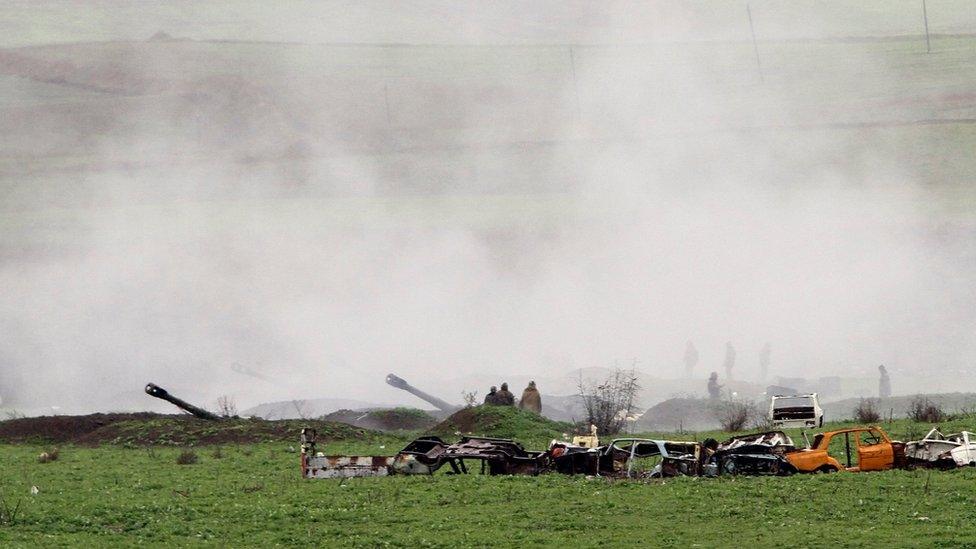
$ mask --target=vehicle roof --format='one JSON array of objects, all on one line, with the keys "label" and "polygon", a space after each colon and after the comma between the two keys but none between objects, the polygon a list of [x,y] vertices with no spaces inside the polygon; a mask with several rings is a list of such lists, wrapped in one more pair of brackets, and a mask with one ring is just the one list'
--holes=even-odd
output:
[{"label": "vehicle roof", "polygon": [[877,430],[887,434],[881,427],[874,425],[868,426],[861,426],[842,429],[831,431],[826,431],[823,433],[819,433],[824,435],[831,434],[843,433],[848,432],[857,432],[871,430]]}]

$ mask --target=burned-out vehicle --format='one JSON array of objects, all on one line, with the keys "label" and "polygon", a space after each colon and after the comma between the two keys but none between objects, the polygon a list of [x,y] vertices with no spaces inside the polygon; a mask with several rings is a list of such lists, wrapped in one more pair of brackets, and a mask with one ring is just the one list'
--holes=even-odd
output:
[{"label": "burned-out vehicle", "polygon": [[421,437],[411,442],[393,458],[392,471],[398,474],[432,474],[446,464],[456,474],[464,474],[469,472],[466,460],[479,462],[481,474],[500,475],[522,474],[533,475],[546,471],[547,453],[526,451],[522,445],[512,440],[496,438],[463,436],[457,443],[449,444],[437,437]]},{"label": "burned-out vehicle", "polygon": [[785,457],[788,453],[793,452],[796,448],[791,438],[781,431],[770,431],[733,437],[721,443],[711,440],[706,441],[702,444],[707,455],[702,472],[707,476],[730,475],[790,475],[796,473],[798,469]]},{"label": "burned-out vehicle", "polygon": [[817,393],[795,395],[776,395],[771,397],[769,413],[769,419],[773,428],[818,428],[823,426],[824,420],[824,412],[820,405]]},{"label": "burned-out vehicle", "polygon": [[810,448],[787,453],[786,457],[800,472],[815,473],[827,473],[839,471],[874,471],[905,467],[907,463],[905,457],[905,444],[891,439],[880,427],[871,426],[845,429],[817,434]]},{"label": "burned-out vehicle", "polygon": [[581,474],[627,478],[644,477],[671,477],[684,475],[697,476],[701,474],[701,446],[698,442],[656,440],[637,438],[621,438],[612,440],[609,444],[595,448],[585,448],[555,441],[551,444],[547,454],[551,470],[565,474]]},{"label": "burned-out vehicle", "polygon": [[905,448],[905,455],[910,465],[948,469],[964,466],[976,466],[976,433],[965,431],[959,433],[943,435],[936,426],[929,431],[923,439],[906,443]]},{"label": "burned-out vehicle", "polygon": [[390,474],[393,457],[388,456],[347,456],[334,455],[330,456],[316,451],[316,430],[308,428],[301,430],[301,469],[303,478],[340,478],[386,476]]}]

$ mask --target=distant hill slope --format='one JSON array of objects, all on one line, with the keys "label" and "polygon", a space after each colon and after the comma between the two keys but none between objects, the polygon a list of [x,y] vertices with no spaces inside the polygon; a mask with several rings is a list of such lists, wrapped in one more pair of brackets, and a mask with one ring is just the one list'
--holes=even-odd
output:
[{"label": "distant hill slope", "polygon": [[[900,395],[876,400],[876,407],[879,413],[886,417],[891,414],[896,418],[906,417],[908,409],[913,401],[918,398],[927,398],[946,412],[951,414],[976,409],[976,393],[943,393],[936,394]],[[854,410],[861,398],[849,398],[838,401],[823,403],[826,421],[853,419],[854,415]]]}]

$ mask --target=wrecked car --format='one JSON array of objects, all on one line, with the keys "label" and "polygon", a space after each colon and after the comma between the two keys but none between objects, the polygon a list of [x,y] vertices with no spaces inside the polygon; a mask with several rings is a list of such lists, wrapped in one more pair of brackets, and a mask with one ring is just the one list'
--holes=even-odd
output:
[{"label": "wrecked car", "polygon": [[909,464],[918,466],[933,467],[947,469],[965,466],[976,466],[976,433],[965,431],[959,433],[943,435],[936,426],[928,432],[923,439],[906,443],[905,448],[905,454]]},{"label": "wrecked car", "polygon": [[343,456],[335,455],[329,456],[316,451],[316,430],[308,428],[301,430],[301,469],[303,478],[342,478],[386,476],[390,474],[390,468],[393,458],[388,456]]},{"label": "wrecked car", "polygon": [[817,393],[790,395],[786,396],[776,395],[771,397],[769,413],[769,419],[773,428],[818,428],[823,426],[824,414],[819,402]]},{"label": "wrecked car", "polygon": [[465,474],[469,472],[465,460],[480,462],[480,473],[495,475],[503,474],[508,475],[516,474],[535,475],[545,470],[546,456],[544,452],[532,452],[525,450],[522,445],[512,440],[496,438],[463,436],[457,443],[449,444],[437,437],[420,437],[411,442],[393,458],[391,469],[396,474],[432,474],[447,463],[454,474]]},{"label": "wrecked car", "polygon": [[702,472],[707,476],[728,475],[790,475],[796,473],[798,469],[785,457],[789,452],[793,452],[796,448],[791,438],[780,430],[736,436],[720,443],[711,439],[703,442],[707,456]]},{"label": "wrecked car", "polygon": [[816,434],[812,445],[808,448],[787,453],[786,458],[799,472],[814,473],[827,473],[841,471],[875,471],[906,467],[905,444],[891,439],[879,426],[852,428]]},{"label": "wrecked car", "polygon": [[586,448],[557,441],[553,441],[547,453],[552,470],[565,474],[585,474],[589,475],[627,478],[648,477],[654,478],[684,475],[697,476],[701,474],[701,451],[700,444],[696,442],[655,440],[638,438],[621,438],[612,440],[609,444],[595,448]]}]

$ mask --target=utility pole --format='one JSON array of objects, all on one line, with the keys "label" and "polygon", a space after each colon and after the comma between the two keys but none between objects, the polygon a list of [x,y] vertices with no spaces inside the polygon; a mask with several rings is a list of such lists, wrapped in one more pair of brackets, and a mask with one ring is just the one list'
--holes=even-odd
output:
[{"label": "utility pole", "polygon": [[747,13],[756,59],[757,67],[761,82],[764,82],[764,76],[761,64],[755,30],[751,13],[751,7],[747,2]]},{"label": "utility pole", "polygon": [[923,18],[924,22],[925,30],[926,43],[927,53],[931,53],[930,40],[929,29],[927,15],[927,11],[926,0],[922,0],[923,14]]},{"label": "utility pole", "polygon": [[573,81],[574,92],[576,104],[577,121],[581,123],[581,106],[575,66],[575,60],[574,49],[570,45],[569,49],[571,69],[571,73]]}]

